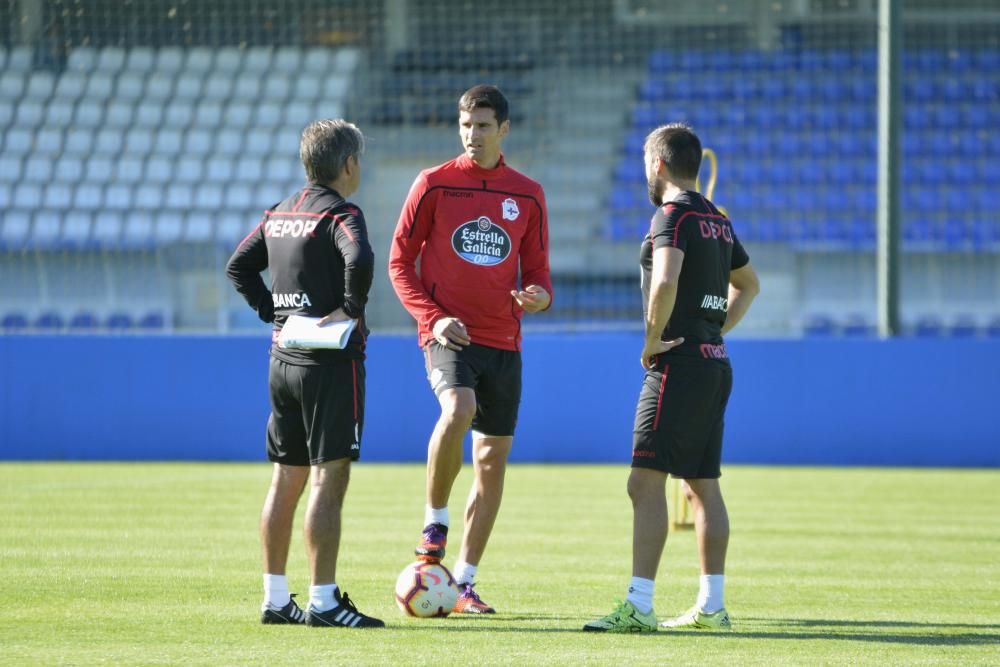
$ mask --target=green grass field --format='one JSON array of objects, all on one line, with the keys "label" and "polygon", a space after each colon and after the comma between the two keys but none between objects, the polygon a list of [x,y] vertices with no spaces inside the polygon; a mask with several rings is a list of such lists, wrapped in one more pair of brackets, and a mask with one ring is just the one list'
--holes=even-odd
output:
[{"label": "green grass field", "polygon": [[[609,611],[614,599],[622,597],[629,577],[631,510],[624,488],[628,466],[515,466],[509,471],[506,502],[480,570],[478,590],[501,611],[496,617],[420,620],[404,618],[393,604],[392,587],[397,574],[410,559],[422,518],[423,466],[356,465],[347,503],[338,581],[365,612],[385,618],[387,630],[362,631],[259,626],[260,582],[257,519],[270,472],[266,464],[0,464],[0,659],[4,664],[227,665],[294,664],[793,664],[1000,664],[1000,471],[727,467],[723,479],[733,530],[728,567],[727,603],[735,631],[726,635],[663,631],[642,637],[580,633],[581,624]],[[669,537],[654,603],[661,618],[682,611],[694,601],[698,575],[693,534],[679,531]],[[309,595],[299,518],[289,571],[292,590]],[[470,479],[466,468],[456,487],[451,513],[459,517]]]}]

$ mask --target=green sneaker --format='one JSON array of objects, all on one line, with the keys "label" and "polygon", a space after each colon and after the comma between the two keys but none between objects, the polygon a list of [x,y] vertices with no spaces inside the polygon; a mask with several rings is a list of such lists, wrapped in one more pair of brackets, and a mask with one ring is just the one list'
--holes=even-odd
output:
[{"label": "green sneaker", "polygon": [[583,627],[584,631],[622,633],[656,632],[657,628],[655,614],[652,609],[644,615],[628,601],[623,602],[617,601],[616,607],[612,613],[600,619],[588,623]]},{"label": "green sneaker", "polygon": [[729,613],[723,608],[711,614],[702,613],[697,607],[693,607],[687,612],[676,618],[659,623],[661,627],[676,629],[705,630],[717,630],[728,631],[732,629]]}]

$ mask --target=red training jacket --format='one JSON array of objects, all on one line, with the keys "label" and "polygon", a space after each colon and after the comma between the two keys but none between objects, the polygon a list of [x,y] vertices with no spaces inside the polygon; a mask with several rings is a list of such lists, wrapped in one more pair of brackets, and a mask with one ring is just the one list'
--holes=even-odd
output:
[{"label": "red training jacket", "polygon": [[[506,165],[502,156],[496,168],[484,170],[464,155],[418,174],[401,212],[390,250],[389,276],[403,305],[417,321],[420,346],[432,340],[433,323],[444,317],[458,317],[465,325],[473,343],[508,350],[520,350],[522,310],[509,292],[518,287],[518,271],[520,267],[522,287],[535,284],[553,293],[549,266],[547,211],[542,186]],[[419,275],[415,265],[420,256]]]}]

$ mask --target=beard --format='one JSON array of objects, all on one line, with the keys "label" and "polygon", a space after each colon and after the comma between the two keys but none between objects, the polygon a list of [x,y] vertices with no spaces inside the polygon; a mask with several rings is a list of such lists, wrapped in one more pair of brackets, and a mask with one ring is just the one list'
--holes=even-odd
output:
[{"label": "beard", "polygon": [[662,204],[662,199],[664,191],[663,184],[656,178],[647,180],[647,190],[649,199],[653,206],[658,207]]}]

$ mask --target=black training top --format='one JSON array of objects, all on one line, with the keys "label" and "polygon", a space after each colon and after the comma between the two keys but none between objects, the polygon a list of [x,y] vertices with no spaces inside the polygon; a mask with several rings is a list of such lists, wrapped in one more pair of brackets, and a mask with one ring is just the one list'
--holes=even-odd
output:
[{"label": "black training top", "polygon": [[[289,315],[324,316],[339,308],[359,322],[344,350],[296,350],[279,348],[275,341],[270,352],[275,358],[297,365],[317,365],[344,359],[363,359],[367,330],[364,319],[364,309],[373,278],[374,260],[363,215],[358,207],[345,201],[335,190],[311,182],[304,189],[265,212],[261,222],[239,245],[227,264],[226,273],[238,291],[265,322],[275,322],[273,341]],[[269,268],[271,279],[270,291],[265,285],[260,273]]]},{"label": "black training top", "polygon": [[679,278],[676,301],[667,325],[661,336],[664,341],[684,336],[685,342],[674,350],[678,353],[708,356],[700,345],[722,345],[721,328],[725,322],[728,303],[729,272],[749,263],[748,255],[736,236],[731,223],[713,204],[697,192],[684,191],[673,200],[660,207],[652,219],[649,232],[642,242],[640,258],[644,316],[648,308],[654,248],[674,247],[684,252],[684,260]]}]

